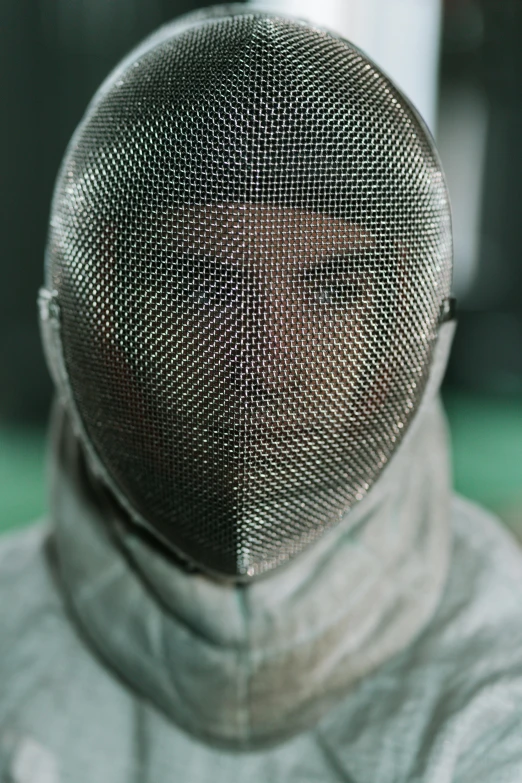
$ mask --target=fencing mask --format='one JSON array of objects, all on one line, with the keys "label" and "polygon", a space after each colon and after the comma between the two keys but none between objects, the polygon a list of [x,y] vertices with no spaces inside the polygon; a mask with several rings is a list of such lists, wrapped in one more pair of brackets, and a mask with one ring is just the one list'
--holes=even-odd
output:
[{"label": "fencing mask", "polygon": [[448,199],[440,164],[427,130],[406,99],[363,54],[346,41],[303,23],[259,12],[221,9],[162,29],[126,59],[96,94],[66,153],[54,195],[42,308],[49,357],[90,459],[130,516],[189,561],[214,574],[246,580],[288,561],[335,524],[369,490],[397,448],[421,401],[449,293],[451,270],[451,237]]}]

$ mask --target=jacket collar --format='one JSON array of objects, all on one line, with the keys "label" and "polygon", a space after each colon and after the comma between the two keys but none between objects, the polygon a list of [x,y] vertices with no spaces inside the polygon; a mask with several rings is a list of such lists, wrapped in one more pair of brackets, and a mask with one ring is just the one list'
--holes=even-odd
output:
[{"label": "jacket collar", "polygon": [[54,419],[52,458],[52,507],[62,583],[79,624],[95,649],[139,695],[145,697],[186,730],[209,741],[235,747],[250,747],[273,742],[310,727],[366,675],[410,643],[430,619],[444,584],[448,557],[449,477],[445,426],[439,403],[425,405],[399,450],[372,490],[335,528],[293,562],[246,586],[226,584],[179,567],[129,525],[123,511],[87,466],[82,446],[63,408],[57,408]]}]

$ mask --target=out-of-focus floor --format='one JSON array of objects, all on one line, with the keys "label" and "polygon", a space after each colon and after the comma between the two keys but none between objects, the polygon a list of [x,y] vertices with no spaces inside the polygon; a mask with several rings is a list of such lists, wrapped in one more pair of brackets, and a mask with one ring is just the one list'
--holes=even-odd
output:
[{"label": "out-of-focus floor", "polygon": [[47,491],[45,478],[46,470],[45,460],[46,448],[46,429],[20,428],[1,428],[0,433],[0,531],[23,526],[44,516],[47,505]]},{"label": "out-of-focus floor", "polygon": [[457,491],[494,511],[513,531],[522,542],[522,399],[486,397],[448,390],[443,396],[451,428],[453,459],[454,485]]},{"label": "out-of-focus floor", "polygon": [[[447,390],[444,397],[452,432],[454,480],[457,491],[495,511],[522,541],[522,400],[502,400]],[[0,429],[0,531],[23,526],[45,515],[47,501],[45,482],[45,431],[41,429],[5,429]]]}]

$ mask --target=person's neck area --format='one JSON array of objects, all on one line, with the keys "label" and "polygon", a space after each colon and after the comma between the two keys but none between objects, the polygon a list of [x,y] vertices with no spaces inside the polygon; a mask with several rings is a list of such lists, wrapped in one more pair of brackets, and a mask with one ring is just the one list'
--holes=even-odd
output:
[{"label": "person's neck area", "polygon": [[134,688],[180,726],[205,740],[234,747],[252,747],[277,741],[310,727],[364,677],[409,644],[430,619],[439,600],[447,570],[450,489],[445,425],[438,401],[426,407],[376,485],[343,521],[294,561],[245,586],[223,583],[177,566],[121,520],[123,513],[86,468],[83,451],[63,411],[57,411],[54,430],[52,514],[55,526],[61,579],[79,624],[99,653]]}]

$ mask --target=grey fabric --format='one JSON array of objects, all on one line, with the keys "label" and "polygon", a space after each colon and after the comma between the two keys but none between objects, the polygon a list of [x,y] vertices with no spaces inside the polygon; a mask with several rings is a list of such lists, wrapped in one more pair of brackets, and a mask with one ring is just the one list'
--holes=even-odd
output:
[{"label": "grey fabric", "polygon": [[522,609],[521,605],[522,569],[518,548],[493,519],[469,503],[456,498],[452,505],[452,564],[443,598],[429,626],[419,638],[358,686],[312,730],[264,751],[237,754],[212,748],[183,732],[145,699],[140,698],[97,658],[68,616],[62,592],[56,588],[53,536],[45,525],[3,538],[0,557],[0,780],[14,780],[11,773],[28,742],[40,749],[55,772],[55,777],[34,775],[31,783],[117,783],[170,781],[221,783],[245,779],[252,781],[355,781],[359,783],[405,783],[421,781],[432,783],[520,783],[522,766],[522,740],[520,722],[522,707]]}]

